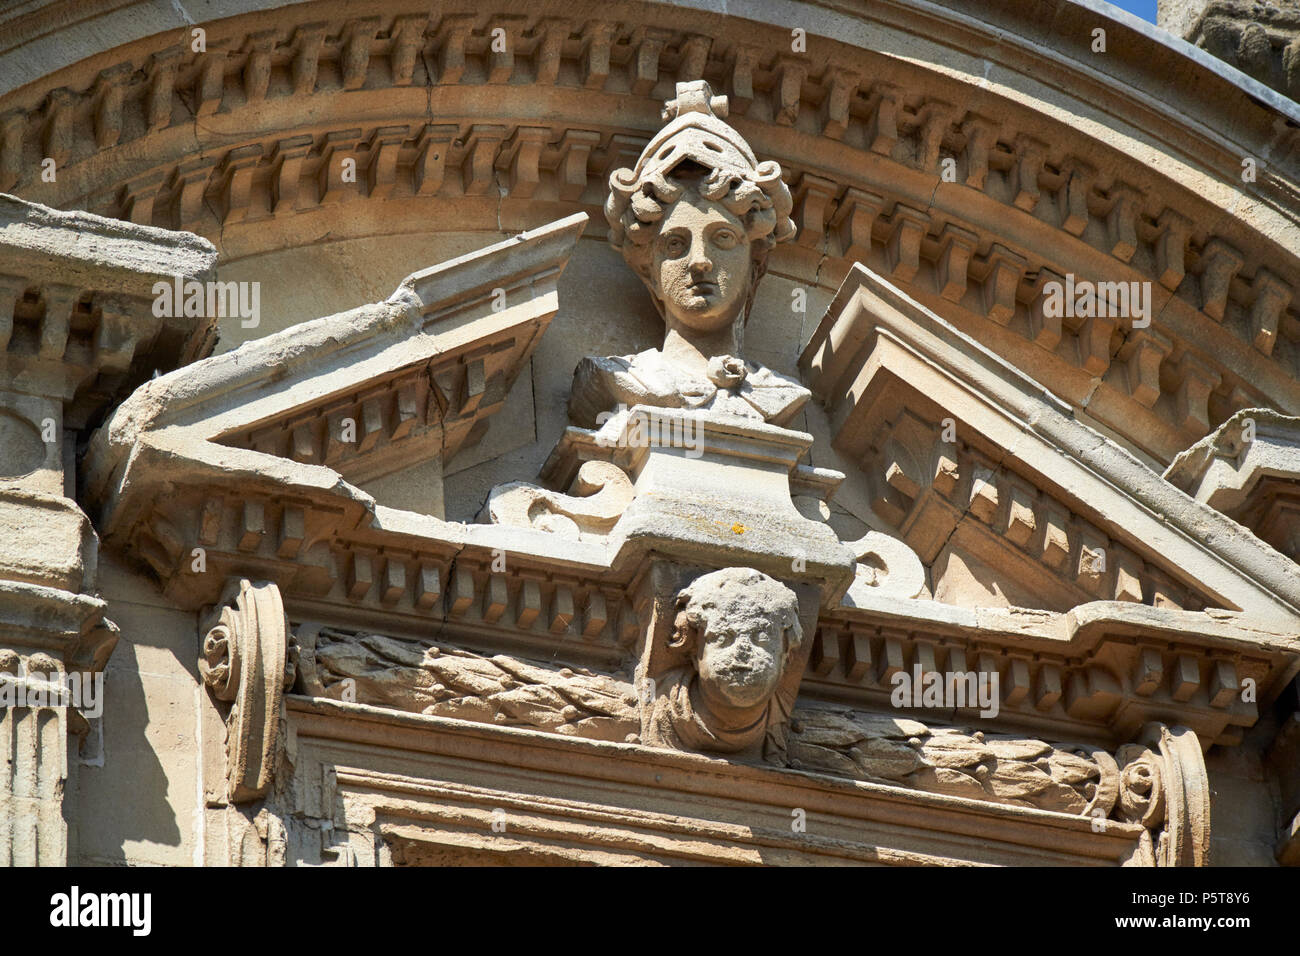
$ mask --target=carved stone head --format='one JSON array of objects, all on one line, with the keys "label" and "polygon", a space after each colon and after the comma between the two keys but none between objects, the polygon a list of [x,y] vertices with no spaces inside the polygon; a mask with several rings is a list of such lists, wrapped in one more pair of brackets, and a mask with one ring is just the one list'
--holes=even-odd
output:
[{"label": "carved stone head", "polygon": [[750,568],[728,568],[702,576],[678,594],[674,644],[689,650],[694,658],[702,698],[713,708],[720,710],[747,709],[765,701],[776,688],[788,658],[802,640],[798,601],[793,591],[773,578]]},{"label": "carved stone head", "polygon": [[738,751],[759,743],[784,714],[771,705],[786,669],[803,639],[797,594],[782,583],[752,568],[728,568],[702,575],[678,593],[675,604],[676,615],[669,646],[685,659],[685,665],[661,676],[657,697],[643,731],[644,742],[682,749]]},{"label": "carved stone head", "polygon": [[776,243],[791,238],[796,230],[789,216],[793,201],[776,162],[758,162],[745,140],[721,118],[727,115],[727,97],[714,95],[706,82],[678,83],[676,99],[667,102],[663,117],[669,122],[642,152],[634,168],[615,170],[610,179],[611,192],[604,211],[611,227],[610,240],[647,285],[668,328],[689,337],[735,328],[747,317],[757,282],[765,271],[767,254]]}]

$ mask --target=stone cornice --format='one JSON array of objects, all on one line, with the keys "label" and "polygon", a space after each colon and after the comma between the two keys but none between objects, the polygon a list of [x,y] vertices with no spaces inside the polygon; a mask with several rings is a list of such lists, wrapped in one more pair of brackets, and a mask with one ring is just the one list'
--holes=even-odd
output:
[{"label": "stone cornice", "polygon": [[[603,201],[605,177],[656,123],[662,80],[705,75],[734,100],[737,126],[761,150],[789,167],[799,199],[800,248],[773,257],[774,270],[833,285],[853,258],[882,269],[1001,350],[1025,348],[1035,377],[1058,381],[1061,394],[1159,460],[1167,460],[1237,408],[1263,404],[1300,412],[1292,291],[1300,286],[1300,263],[1281,238],[1294,228],[1294,196],[1277,200],[1278,222],[1234,222],[1223,214],[1243,194],[1225,170],[1203,180],[1204,130],[1187,133],[1177,174],[1162,180],[1163,161],[1132,138],[1122,146],[1080,119],[1074,131],[1008,99],[1009,91],[964,87],[963,75],[939,75],[884,56],[866,86],[849,47],[819,70],[785,71],[770,45],[747,50],[691,31],[651,35],[635,25],[511,20],[518,52],[496,57],[487,50],[489,16],[433,21],[401,15],[377,25],[363,56],[348,21],[320,20],[320,30],[273,25],[268,46],[235,32],[243,21],[211,26],[210,47],[225,59],[210,76],[185,51],[136,53],[131,74],[105,73],[123,95],[105,98],[99,84],[49,100],[32,118],[14,113],[0,159],[34,196],[48,188],[32,181],[35,159],[52,147],[71,165],[48,199],[87,204],[115,215],[218,234],[228,258],[295,243],[294,210],[352,234],[428,227],[428,209],[476,228],[535,224],[577,207],[593,210]],[[1153,282],[1153,334],[1141,337],[1120,322],[1105,335],[1066,327],[1045,338],[1033,322],[1042,285],[1056,274]],[[532,80],[511,94],[536,99],[539,113],[563,117],[577,89],[588,109],[532,127],[482,107],[476,89],[514,77]],[[359,183],[347,187],[321,175],[339,155],[358,160]],[[89,110],[116,137],[97,138],[71,116]],[[942,155],[956,160],[957,182],[942,184],[937,171]],[[638,117],[632,125],[591,124],[591,115]],[[391,200],[362,216],[350,199]],[[1280,182],[1266,167],[1257,196]],[[955,82],[970,95],[964,107],[953,107]],[[1195,407],[1185,416],[1176,407],[1190,393]],[[196,109],[202,122],[173,121]],[[1155,125],[1147,115],[1126,134]]]},{"label": "stone cornice", "polygon": [[[301,493],[249,490],[234,480],[225,496],[217,482],[222,470],[188,463],[190,485],[172,480],[142,448],[137,461],[171,489],[166,501],[146,494],[153,505],[131,529],[108,529],[108,539],[124,538],[127,553],[154,566],[168,596],[187,608],[214,601],[230,576],[256,576],[280,583],[291,621],[323,621],[411,638],[434,634],[486,652],[514,649],[542,658],[615,667],[626,659],[646,611],[629,598],[654,555],[620,542],[568,542],[541,531],[446,523],[438,519],[354,503],[323,492],[315,503]],[[1001,725],[1057,736],[1121,742],[1149,719],[1172,719],[1196,730],[1204,744],[1239,742],[1241,729],[1255,724],[1260,703],[1269,703],[1300,667],[1300,648],[1293,636],[1236,611],[1192,612],[1120,602],[1086,603],[1066,612],[988,609],[970,610],[930,601],[856,597],[822,612],[802,693],[804,697],[887,707],[894,670],[998,671],[1003,695]],[[196,574],[189,547],[198,540],[205,551],[205,567]]]},{"label": "stone cornice", "polygon": [[[1248,610],[1285,626],[1294,626],[1300,603],[1294,564],[1224,516],[1179,492],[1125,451],[1076,420],[1050,392],[862,266],[855,266],[799,360],[806,380],[831,411],[836,447],[861,456],[872,446],[874,433],[904,405],[937,421],[948,415],[954,420],[958,440],[1001,450],[1001,461],[1040,488],[1049,489],[1148,562],[1162,565],[1164,573],[1231,607]],[[996,513],[1001,503],[993,483],[958,475],[954,465],[951,478],[965,480],[972,514],[983,504]],[[942,457],[933,459],[913,451],[937,475],[948,470]],[[1037,540],[1046,556],[1052,533],[1037,526]],[[1078,541],[1061,542],[1072,556],[1081,556]],[[1180,554],[1178,568],[1168,564],[1168,555]],[[1150,598],[1139,590],[1129,600]],[[910,476],[919,489],[921,475],[917,473]],[[878,462],[886,476],[890,461]],[[907,474],[905,457],[898,466]]]},{"label": "stone cornice", "polygon": [[[125,403],[94,437],[85,460],[86,483],[106,545],[152,567],[169,599],[190,610],[217,601],[232,578],[274,582],[291,620],[349,624],[401,636],[435,631],[471,646],[525,649],[535,656],[608,664],[625,659],[648,613],[640,585],[657,559],[791,568],[780,541],[799,541],[808,582],[822,591],[824,636],[814,657],[812,695],[860,696],[867,661],[923,661],[925,644],[1005,672],[1016,723],[1108,739],[1149,719],[1172,718],[1196,729],[1206,742],[1234,740],[1235,728],[1255,722],[1254,702],[1234,698],[1248,679],[1267,700],[1293,671],[1296,652],[1272,621],[1294,622],[1287,595],[1253,541],[1193,546],[1199,559],[1189,568],[1166,567],[1160,548],[1185,540],[1188,520],[1207,525],[1227,520],[1190,500],[1159,523],[1121,488],[1144,494],[1158,477],[1041,401],[1038,385],[857,266],[805,356],[811,384],[829,398],[845,389],[873,336],[922,352],[938,378],[924,386],[931,401],[952,401],[953,380],[964,383],[960,428],[968,439],[996,443],[1033,467],[1093,521],[1113,512],[1106,527],[1152,567],[1134,572],[1117,553],[1116,596],[1157,600],[1156,581],[1184,577],[1202,604],[1248,605],[1251,614],[1192,614],[1166,606],[1104,612],[1100,624],[1076,608],[1077,628],[1048,612],[1026,612],[1037,626],[1008,641],[1015,627],[986,616],[944,632],[942,621],[971,614],[932,601],[901,602],[882,614],[872,608],[872,587],[858,584],[842,602],[855,557],[828,530],[776,505],[812,436],[771,426],[717,427],[712,440],[744,452],[765,477],[763,505],[731,517],[723,490],[651,482],[610,533],[566,537],[529,527],[460,524],[380,506],[336,469],[362,466],[400,427],[407,366],[427,367],[431,381],[508,341],[527,352],[556,308],[555,280],[583,225],[576,217],[414,275],[386,302],[304,324],[153,381]],[[307,438],[336,439],[330,420],[336,400],[366,421],[365,401],[374,401],[374,443],[335,461],[312,462],[321,447]],[[875,301],[872,324],[851,306],[867,278],[894,311]],[[654,449],[624,462],[633,470],[667,467],[671,451]],[[243,447],[231,437],[269,431],[285,439],[274,445]],[[1191,634],[1156,661],[1141,643],[1163,647],[1180,628]],[[498,282],[518,290],[500,313],[489,306]],[[1042,666],[1031,672],[1024,656],[1033,639],[1041,643]],[[852,404],[832,399],[831,417],[841,429]],[[1147,676],[1130,686],[1121,681],[1140,664]],[[1037,697],[1023,707],[1032,673]],[[1158,695],[1167,672],[1180,680]],[[1068,451],[1083,442],[1084,461]]]},{"label": "stone cornice", "polygon": [[[879,598],[855,608],[842,607],[820,621],[803,694],[882,708],[889,707],[894,673],[998,673],[999,721],[1006,726],[1024,726],[1046,736],[1130,739],[1145,722],[1176,712],[1178,721],[1195,729],[1204,746],[1239,743],[1243,729],[1255,725],[1261,703],[1273,700],[1300,669],[1300,643],[1292,633],[1261,626],[1239,612],[1193,612],[1106,601],[1083,604],[1066,613],[996,608],[968,609],[928,602]],[[958,712],[973,720],[980,708],[974,702]]]},{"label": "stone cornice", "polygon": [[[285,795],[285,808],[347,828],[355,819],[391,849],[394,843],[439,845],[448,830],[485,829],[494,814],[529,822],[514,839],[536,840],[539,851],[588,841],[596,823],[601,840],[591,848],[614,862],[650,859],[705,863],[826,861],[949,864],[971,858],[1023,864],[1068,856],[1076,862],[1145,865],[1204,865],[1208,848],[1208,790],[1194,735],[1186,729],[1150,725],[1126,760],[1141,753],[1148,773],[1167,788],[1168,802],[1142,798],[1138,779],[1119,778],[1115,819],[1068,814],[837,778],[823,773],[774,769],[620,743],[604,742],[292,695],[286,698],[290,731],[289,753],[297,771],[326,784],[297,788]],[[468,759],[477,770],[452,782],[431,782],[429,767]],[[799,807],[816,826],[803,835],[790,827],[791,807]],[[532,782],[502,787],[501,779],[521,772]],[[363,756],[378,749],[386,759],[381,772]]]},{"label": "stone cornice", "polygon": [[211,244],[197,236],[108,219],[83,212],[59,212],[0,193],[0,387],[47,398],[63,405],[69,427],[82,428],[155,371],[184,365],[206,354],[214,344],[216,320],[157,315],[154,309],[154,282],[211,278],[217,255]]},{"label": "stone cornice", "polygon": [[[290,523],[303,519],[302,505],[324,505],[333,535],[341,518],[349,528],[376,514],[373,500],[326,465],[336,465],[350,474],[382,474],[409,452],[449,455],[481,432],[487,416],[499,410],[510,385],[557,309],[555,285],[585,219],[581,214],[409,276],[388,300],[298,326],[143,385],[94,436],[83,465],[87,493],[110,540],[134,531],[140,515],[154,508],[149,489],[166,480],[180,487],[202,476],[216,489],[194,544],[217,544],[224,505],[219,488],[242,480],[239,551],[255,551],[273,514]],[[276,553],[293,558],[310,529],[287,530]],[[165,555],[171,535],[158,529],[157,544]]]}]

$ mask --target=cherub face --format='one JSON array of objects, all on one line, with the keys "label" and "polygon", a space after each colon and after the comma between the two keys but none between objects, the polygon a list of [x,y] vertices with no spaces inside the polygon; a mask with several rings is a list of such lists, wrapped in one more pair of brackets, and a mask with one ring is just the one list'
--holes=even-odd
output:
[{"label": "cherub face", "polygon": [[711,332],[727,327],[737,318],[745,303],[751,269],[750,242],[740,220],[719,203],[702,198],[695,188],[688,188],[670,208],[654,241],[651,273],[654,287],[662,302],[669,321],[697,332]]},{"label": "cherub face", "polygon": [[745,708],[759,704],[774,692],[780,678],[785,647],[784,629],[776,623],[749,620],[744,629],[730,628],[718,621],[709,621],[700,641],[697,668],[700,687],[709,701],[733,708]]}]

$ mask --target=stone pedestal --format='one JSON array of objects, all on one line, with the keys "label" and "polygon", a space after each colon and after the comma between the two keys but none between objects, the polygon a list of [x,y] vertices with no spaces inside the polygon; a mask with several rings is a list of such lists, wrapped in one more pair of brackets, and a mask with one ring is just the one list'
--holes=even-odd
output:
[{"label": "stone pedestal", "polygon": [[609,419],[598,431],[569,428],[543,469],[543,478],[554,487],[568,487],[584,461],[609,461],[625,471],[632,484],[631,501],[609,532],[610,549],[622,558],[627,551],[653,553],[704,567],[717,567],[720,562],[751,567],[785,581],[815,581],[826,606],[837,602],[853,579],[855,558],[825,522],[810,517],[817,503],[829,499],[844,476],[837,472],[801,464],[814,440],[806,433],[751,420],[708,412],[637,405]]}]

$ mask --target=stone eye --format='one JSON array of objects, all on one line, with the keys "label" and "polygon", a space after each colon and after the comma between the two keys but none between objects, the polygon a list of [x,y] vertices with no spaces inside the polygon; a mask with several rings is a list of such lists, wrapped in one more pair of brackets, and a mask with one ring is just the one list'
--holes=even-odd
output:
[{"label": "stone eye", "polygon": [[664,240],[663,247],[664,253],[670,257],[675,258],[680,256],[685,252],[686,248],[685,240],[678,236],[669,236]]},{"label": "stone eye", "polygon": [[715,232],[712,238],[714,244],[720,248],[727,249],[735,247],[739,240],[738,236],[733,230],[724,228]]}]

